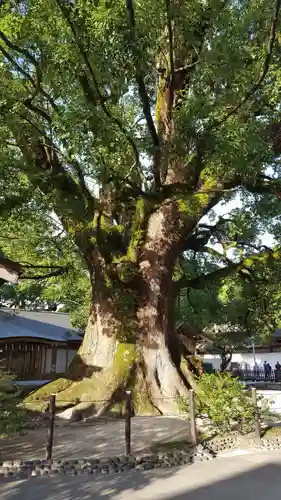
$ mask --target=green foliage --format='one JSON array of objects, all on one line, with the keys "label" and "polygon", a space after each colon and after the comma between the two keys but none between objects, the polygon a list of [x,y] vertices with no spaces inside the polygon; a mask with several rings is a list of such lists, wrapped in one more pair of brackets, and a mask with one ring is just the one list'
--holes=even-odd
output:
[{"label": "green foliage", "polygon": [[0,290],[0,299],[2,303],[18,308],[48,309],[55,310],[59,306],[69,313],[73,325],[84,330],[86,325],[90,307],[90,298],[91,292],[88,273],[84,262],[78,254],[74,244],[54,217],[48,214],[46,206],[39,206],[27,209],[23,207],[8,218],[0,217],[1,230],[0,241],[1,248],[10,258],[23,265],[23,277],[32,277],[48,275],[53,269],[48,267],[57,265],[66,269],[66,272],[59,276],[34,279],[21,279],[19,283],[15,285],[4,283]]},{"label": "green foliage", "polygon": [[[209,283],[205,288],[181,290],[176,305],[177,321],[184,321],[198,331],[203,331],[208,334],[214,335],[216,343],[226,347],[231,346],[238,348],[245,342],[249,341],[249,337],[255,337],[256,342],[268,342],[274,330],[280,325],[281,296],[279,275],[280,271],[280,261],[256,263],[250,275],[234,274],[226,278]],[[188,264],[184,271],[186,277],[191,278],[199,274],[203,275],[218,269],[218,260],[213,257],[208,257],[203,261],[198,255],[197,260],[188,259]]]},{"label": "green foliage", "polygon": [[[274,154],[266,141],[267,126],[280,119],[280,43],[277,35],[272,52],[268,71],[262,83],[250,94],[263,70],[273,14],[273,4],[267,0],[228,1],[212,0],[169,3],[174,61],[170,60],[170,47],[168,42],[166,1],[142,0],[133,2],[136,27],[129,26],[126,2],[78,0],[74,2],[35,0],[16,2],[5,0],[0,7],[0,85],[0,246],[8,256],[24,265],[45,266],[44,268],[24,268],[24,275],[35,279],[21,280],[18,286],[5,285],[1,289],[1,301],[19,307],[56,307],[62,304],[76,326],[85,327],[93,289],[99,285],[93,262],[101,262],[105,273],[105,287],[122,299],[117,303],[120,308],[135,287],[130,287],[138,273],[142,246],[147,240],[147,233],[156,235],[159,228],[150,226],[151,218],[160,207],[164,214],[170,203],[175,202],[175,227],[164,237],[172,244],[181,235],[182,262],[176,262],[173,274],[175,281],[183,277],[191,280],[214,272],[214,278],[203,287],[189,286],[178,294],[177,317],[200,330],[211,331],[214,325],[229,325],[229,331],[258,335],[262,330],[268,335],[280,320],[279,262],[269,262],[268,256],[259,264],[245,258],[259,251],[267,230],[280,242],[280,199],[267,187],[273,184],[263,176],[270,175],[275,184],[281,176],[279,156]],[[174,163],[184,169],[185,189],[166,186],[165,181],[166,168]],[[166,104],[163,86],[182,77],[185,85],[176,87],[170,116],[163,116]],[[239,272],[216,280],[216,271],[239,261],[245,261]],[[36,276],[50,273],[48,266],[60,266],[68,270],[64,275],[35,280]],[[154,144],[148,118],[148,107],[152,121],[157,114],[159,147]],[[163,186],[157,186],[154,177],[157,157]],[[123,311],[134,310],[136,299],[123,307]],[[172,63],[183,69],[171,77]],[[167,138],[161,136],[165,128],[176,132]],[[197,236],[197,246],[188,245],[188,239]],[[206,221],[211,228],[206,239]],[[126,285],[130,292],[120,293]]]},{"label": "green foliage", "polygon": [[10,436],[18,432],[24,428],[26,412],[20,407],[20,393],[15,386],[11,384],[13,377],[4,373],[0,372],[0,437]]},{"label": "green foliage", "polygon": [[[223,433],[225,433],[235,429],[242,433],[248,432],[254,430],[254,418],[255,414],[251,398],[250,392],[245,389],[238,379],[231,377],[231,375],[226,373],[222,374],[209,374],[205,373],[200,378],[198,382],[198,390],[196,402],[198,415],[207,414],[212,423],[214,430]],[[261,414],[264,415],[268,413],[268,405],[259,397],[259,403],[261,407]]]}]

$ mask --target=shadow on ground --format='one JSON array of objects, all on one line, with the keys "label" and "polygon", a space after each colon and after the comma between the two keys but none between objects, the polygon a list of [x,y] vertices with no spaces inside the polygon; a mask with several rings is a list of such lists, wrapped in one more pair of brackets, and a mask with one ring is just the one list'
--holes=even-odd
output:
[{"label": "shadow on ground", "polygon": [[[114,419],[104,419],[86,423],[61,424],[55,427],[54,436],[53,459],[88,458],[119,455],[125,453],[125,427],[124,420]],[[152,445],[153,449],[158,443],[170,441],[188,440],[189,430],[188,422],[174,418],[156,417],[134,417],[132,421],[132,451],[137,452],[143,450],[148,450]],[[48,432],[47,427],[30,431],[25,435],[9,439],[0,439],[0,461],[20,459],[24,460],[39,459],[44,459]]]},{"label": "shadow on ground", "polygon": [[161,500],[258,500],[281,500],[281,453],[263,456],[259,455],[254,456],[234,457],[230,459],[220,459],[209,462],[176,469],[150,471],[145,473],[137,472],[115,476],[108,476],[101,478],[96,478],[89,476],[81,476],[73,478],[62,478],[34,480],[3,484],[1,490],[1,500],[54,500],[121,500]]}]

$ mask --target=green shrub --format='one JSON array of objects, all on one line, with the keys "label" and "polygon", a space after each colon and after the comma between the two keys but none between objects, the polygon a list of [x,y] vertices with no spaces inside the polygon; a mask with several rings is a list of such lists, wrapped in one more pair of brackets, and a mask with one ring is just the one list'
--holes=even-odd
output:
[{"label": "green shrub", "polygon": [[[214,431],[224,433],[235,429],[242,433],[250,432],[254,429],[255,415],[250,391],[246,390],[239,380],[226,373],[216,374],[209,374],[205,373],[198,379],[198,388],[196,400],[196,408],[197,414],[206,414],[211,421]],[[268,405],[262,397],[258,397],[258,403],[260,408],[260,412],[264,415],[268,412]]]},{"label": "green shrub", "polygon": [[15,386],[11,384],[13,377],[0,371],[0,437],[10,436],[16,433],[21,430],[24,426],[26,413],[20,404],[20,392]]}]

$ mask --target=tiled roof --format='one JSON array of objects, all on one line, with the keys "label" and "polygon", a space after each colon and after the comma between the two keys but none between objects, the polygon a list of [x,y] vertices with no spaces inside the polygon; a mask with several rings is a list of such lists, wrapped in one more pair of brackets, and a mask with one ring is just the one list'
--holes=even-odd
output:
[{"label": "tiled roof", "polygon": [[81,332],[80,331],[71,327],[68,314],[56,312],[42,311],[35,311],[15,310],[7,308],[2,308],[0,311],[0,339],[6,339],[23,337],[24,338],[31,338],[29,337],[58,341],[56,342],[77,341],[82,340]]}]

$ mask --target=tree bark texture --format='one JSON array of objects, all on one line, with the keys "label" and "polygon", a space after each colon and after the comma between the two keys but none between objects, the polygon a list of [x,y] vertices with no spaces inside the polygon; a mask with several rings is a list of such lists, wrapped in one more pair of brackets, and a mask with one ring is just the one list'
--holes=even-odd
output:
[{"label": "tree bark texture", "polygon": [[128,308],[128,284],[117,288],[114,283],[107,282],[108,271],[107,266],[102,259],[92,258],[94,270],[92,308],[82,344],[64,379],[57,380],[37,391],[27,398],[27,403],[45,400],[49,393],[55,392],[57,396],[57,404],[62,407],[74,406],[66,411],[66,416],[76,417],[91,413],[100,414],[115,402],[123,399],[125,390],[131,390],[135,413],[166,413],[178,411],[180,399],[187,397],[187,391],[193,380],[188,360],[183,357],[187,353],[180,338],[176,336],[173,322],[175,295],[172,273],[180,247],[181,234],[178,223],[179,219],[176,207],[170,204],[152,214],[149,220],[143,244],[137,248],[136,279],[130,291],[130,304]]}]

